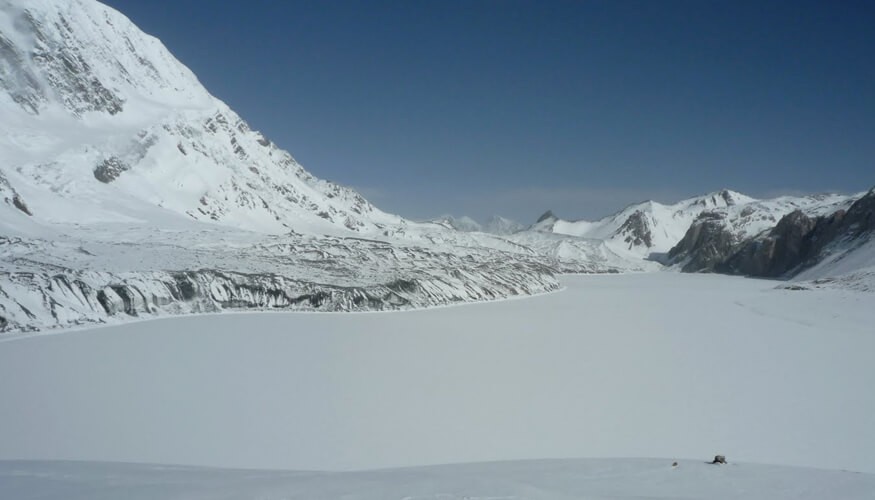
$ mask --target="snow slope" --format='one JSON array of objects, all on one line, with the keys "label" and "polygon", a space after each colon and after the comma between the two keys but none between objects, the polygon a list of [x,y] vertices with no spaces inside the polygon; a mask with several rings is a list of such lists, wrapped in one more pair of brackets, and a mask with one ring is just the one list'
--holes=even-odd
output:
[{"label": "snow slope", "polygon": [[287,153],[250,127],[223,103],[209,94],[188,69],[178,62],[158,40],[143,33],[119,12],[91,0],[3,0],[0,4],[0,153],[5,181],[25,199],[35,219],[48,222],[77,223],[150,221],[166,210],[183,217],[269,232],[345,229],[367,232],[379,224],[401,221],[378,210],[352,190],[313,177]]},{"label": "snow slope", "polygon": [[120,464],[69,462],[0,462],[0,496],[19,500],[54,499],[78,500],[155,499],[250,499],[254,500],[331,499],[364,500],[409,499],[475,500],[526,499],[554,500],[607,498],[637,500],[675,498],[793,500],[830,498],[837,500],[868,499],[875,495],[875,475],[848,472],[747,464],[713,466],[697,461],[680,461],[675,469],[670,459],[623,459],[601,460],[587,459],[467,464],[356,472],[304,472],[232,470],[137,464]]}]

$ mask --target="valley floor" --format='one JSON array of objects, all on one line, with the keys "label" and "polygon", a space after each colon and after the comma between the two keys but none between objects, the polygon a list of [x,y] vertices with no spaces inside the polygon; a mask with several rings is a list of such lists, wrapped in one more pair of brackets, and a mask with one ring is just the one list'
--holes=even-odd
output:
[{"label": "valley floor", "polygon": [[[676,471],[665,472],[665,461],[585,462],[579,467],[621,476],[614,468],[629,469],[650,490],[718,453],[733,461],[875,472],[870,456],[875,447],[875,394],[870,387],[875,378],[872,294],[842,290],[775,290],[775,282],[710,275],[664,273],[564,277],[564,292],[517,300],[395,313],[270,313],[187,316],[0,342],[0,459],[73,460],[205,465],[219,467],[300,470],[354,470],[429,464],[544,458],[593,457],[662,457],[693,460]],[[28,478],[47,467],[50,475],[71,465],[7,462],[0,465],[0,497],[20,466]],[[576,483],[552,496],[534,490],[493,491],[492,497],[576,498]],[[422,482],[407,495],[439,495],[441,481],[407,471]],[[838,476],[823,472],[829,481],[858,477],[868,494],[875,492],[871,474]],[[700,474],[719,474],[718,484],[745,468],[701,468]],[[782,468],[758,468],[755,481],[780,480]],[[524,489],[522,476],[497,471],[495,478],[510,477]],[[796,472],[792,483],[802,486],[809,472]],[[335,484],[316,475],[306,481]],[[586,494],[611,495],[597,487]],[[353,474],[343,478],[369,482]]]}]

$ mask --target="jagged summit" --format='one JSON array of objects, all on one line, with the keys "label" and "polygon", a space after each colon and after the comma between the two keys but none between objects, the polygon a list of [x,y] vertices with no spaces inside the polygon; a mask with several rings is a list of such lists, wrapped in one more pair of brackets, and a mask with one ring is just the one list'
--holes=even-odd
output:
[{"label": "jagged summit", "polygon": [[0,123],[0,167],[9,189],[20,194],[38,221],[54,223],[143,222],[167,218],[172,213],[178,217],[265,232],[377,231],[379,225],[403,221],[378,210],[353,190],[313,177],[286,152],[249,126],[227,106],[204,89],[195,76],[156,39],[142,32],[120,13],[93,0],[0,0],[0,110],[5,118]]},{"label": "jagged summit", "polygon": [[558,220],[558,217],[551,211],[553,210],[548,210],[536,219],[536,224],[538,223],[554,221],[554,220]]}]

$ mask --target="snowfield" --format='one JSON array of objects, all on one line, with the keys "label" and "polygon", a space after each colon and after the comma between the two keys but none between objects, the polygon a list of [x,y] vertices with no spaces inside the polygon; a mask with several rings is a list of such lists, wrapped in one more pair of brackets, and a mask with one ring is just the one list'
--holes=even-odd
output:
[{"label": "snowfield", "polygon": [[664,499],[668,498],[793,500],[852,499],[870,499],[875,489],[875,476],[868,474],[748,464],[712,466],[699,461],[680,461],[677,468],[671,467],[671,461],[654,459],[581,459],[467,464],[356,472],[295,472],[236,470],[130,464],[115,464],[80,462],[0,462],[0,497],[21,500],[60,498],[71,500],[152,500],[158,498],[169,500],[212,499],[306,500],[325,499],[370,500],[479,500]]},{"label": "snowfield", "polygon": [[354,470],[417,465],[520,459],[587,457],[657,457],[702,460],[724,453],[731,462],[764,463],[875,472],[870,457],[875,445],[875,399],[871,294],[842,290],[779,290],[774,282],[712,275],[648,274],[564,277],[564,292],[518,300],[395,313],[272,313],[187,316],[0,342],[0,459],[77,460],[203,465],[220,467],[301,470]]}]

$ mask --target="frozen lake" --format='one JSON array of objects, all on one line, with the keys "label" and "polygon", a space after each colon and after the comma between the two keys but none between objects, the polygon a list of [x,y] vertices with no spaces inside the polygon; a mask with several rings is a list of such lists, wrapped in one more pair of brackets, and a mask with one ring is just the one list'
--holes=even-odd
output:
[{"label": "frozen lake", "polygon": [[189,316],[0,342],[0,459],[65,459],[190,464],[228,467],[334,470],[493,460],[575,457],[655,457],[704,459],[720,453],[733,460],[875,472],[870,456],[875,448],[875,362],[875,295],[836,291],[778,291],[772,282],[705,275],[657,274],[565,277],[566,291],[527,299],[400,313],[268,313]]}]

